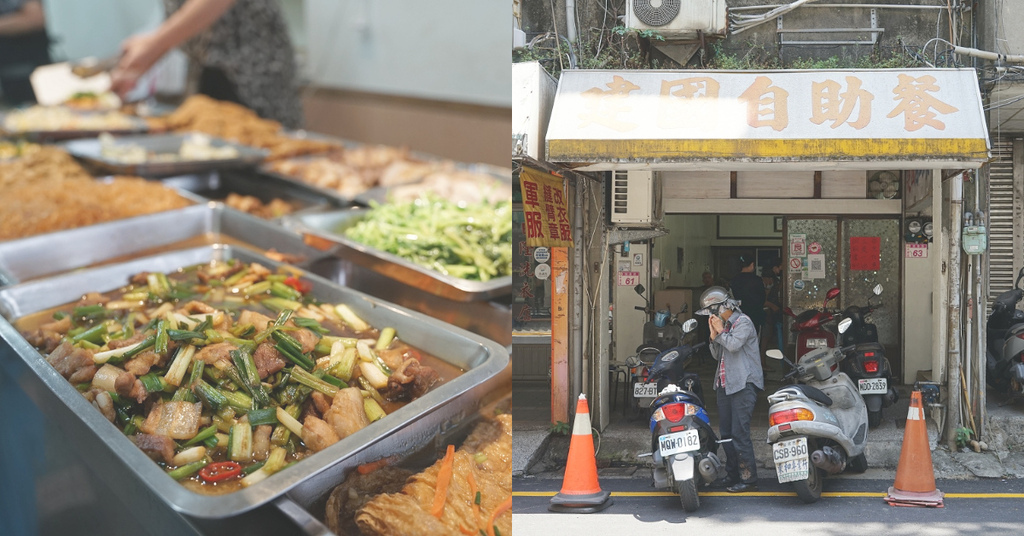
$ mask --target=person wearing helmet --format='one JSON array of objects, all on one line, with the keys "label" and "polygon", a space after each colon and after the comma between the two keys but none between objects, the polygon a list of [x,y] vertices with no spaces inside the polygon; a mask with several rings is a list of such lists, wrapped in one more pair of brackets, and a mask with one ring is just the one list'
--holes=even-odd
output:
[{"label": "person wearing helmet", "polygon": [[757,468],[750,432],[750,426],[758,391],[764,389],[763,374],[759,356],[758,337],[752,321],[739,307],[724,288],[715,286],[708,289],[701,296],[702,309],[696,313],[707,315],[711,341],[709,346],[713,357],[719,362],[714,382],[719,413],[719,434],[722,439],[732,439],[723,443],[727,459],[726,464],[727,476],[711,484],[716,487],[725,487],[730,493],[755,491],[757,487]]}]

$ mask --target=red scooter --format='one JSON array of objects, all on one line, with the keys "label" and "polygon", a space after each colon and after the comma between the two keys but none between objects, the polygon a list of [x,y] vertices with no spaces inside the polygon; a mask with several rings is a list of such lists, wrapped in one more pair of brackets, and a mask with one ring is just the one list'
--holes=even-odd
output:
[{"label": "red scooter", "polygon": [[797,315],[788,307],[783,309],[784,314],[794,319],[790,331],[797,333],[796,350],[796,357],[797,361],[806,353],[819,348],[831,348],[836,346],[836,336],[834,332],[825,328],[825,324],[833,320],[838,312],[828,311],[828,302],[837,299],[840,294],[839,288],[832,288],[827,292],[821,309],[808,309]]}]

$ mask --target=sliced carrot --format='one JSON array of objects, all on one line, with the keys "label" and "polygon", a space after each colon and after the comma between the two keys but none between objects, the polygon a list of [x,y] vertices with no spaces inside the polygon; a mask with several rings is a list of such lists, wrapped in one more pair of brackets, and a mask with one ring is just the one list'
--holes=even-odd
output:
[{"label": "sliced carrot", "polygon": [[438,474],[434,500],[430,514],[439,519],[441,518],[444,508],[447,496],[447,492],[453,471],[454,455],[455,449],[454,445],[448,445],[445,457],[444,457]]},{"label": "sliced carrot", "polygon": [[477,500],[478,490],[473,471],[471,470],[468,475],[467,479],[470,486],[474,528],[479,529],[480,525],[479,517],[480,505]]},{"label": "sliced carrot", "polygon": [[357,468],[357,472],[363,475],[371,473],[379,469],[390,465],[397,460],[397,456],[390,456],[371,462],[360,465]]},{"label": "sliced carrot", "polygon": [[499,517],[506,511],[510,509],[512,505],[512,496],[510,495],[507,499],[500,504],[492,513],[488,523],[487,532],[488,536],[495,536],[495,520]]}]

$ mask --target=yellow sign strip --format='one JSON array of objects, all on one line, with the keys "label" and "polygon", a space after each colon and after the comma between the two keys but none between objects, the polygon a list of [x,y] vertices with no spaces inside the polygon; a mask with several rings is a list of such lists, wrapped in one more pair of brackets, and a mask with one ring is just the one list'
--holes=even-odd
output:
[{"label": "yellow sign strip", "polygon": [[859,158],[882,159],[903,159],[922,158],[947,160],[951,159],[982,161],[989,159],[986,140],[975,138],[952,138],[948,139],[649,139],[637,140],[615,139],[594,140],[584,139],[549,140],[547,159],[553,161],[578,162],[598,162],[610,160],[647,161],[651,160],[676,161],[687,159],[700,159],[776,158],[790,160],[825,160]]},{"label": "yellow sign strip", "polygon": [[[944,498],[983,499],[1006,498],[1013,499],[1024,499],[1024,493],[945,493]],[[797,495],[793,492],[749,492],[737,494],[724,492],[700,492],[699,496],[710,497],[742,497],[746,496],[773,497],[785,496],[790,497]],[[887,496],[887,492],[823,492],[822,497],[845,498],[883,498]],[[612,492],[610,496],[617,497],[675,497],[676,493],[668,492]],[[553,491],[546,491],[542,492],[512,492],[513,497],[551,497],[558,493]]]}]

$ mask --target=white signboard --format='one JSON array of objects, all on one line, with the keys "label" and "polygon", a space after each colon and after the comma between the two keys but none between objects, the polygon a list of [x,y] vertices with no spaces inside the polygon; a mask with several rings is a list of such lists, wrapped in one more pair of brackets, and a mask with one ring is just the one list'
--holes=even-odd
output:
[{"label": "white signboard", "polygon": [[618,286],[634,286],[640,283],[640,272],[618,272]]},{"label": "white signboard", "polygon": [[550,250],[546,247],[536,247],[533,252],[534,260],[539,263],[547,263],[550,259]]},{"label": "white signboard", "polygon": [[811,254],[807,256],[807,271],[804,279],[823,279],[825,276],[825,254]]},{"label": "white signboard", "polygon": [[604,155],[638,161],[747,157],[830,160],[838,158],[862,157],[900,159],[941,156],[978,161],[987,159],[988,139],[976,72],[972,69],[889,69],[730,72],[708,71],[598,71],[576,70],[562,72],[547,133],[549,161],[605,161]]},{"label": "white signboard", "polygon": [[535,269],[535,277],[540,280],[545,280],[549,277],[551,273],[551,269],[550,265],[546,264],[538,264]]},{"label": "white signboard", "polygon": [[909,243],[905,245],[905,258],[928,258],[928,243]]},{"label": "white signboard", "polygon": [[803,257],[807,255],[806,240],[806,234],[791,234],[789,241],[789,257]]}]

